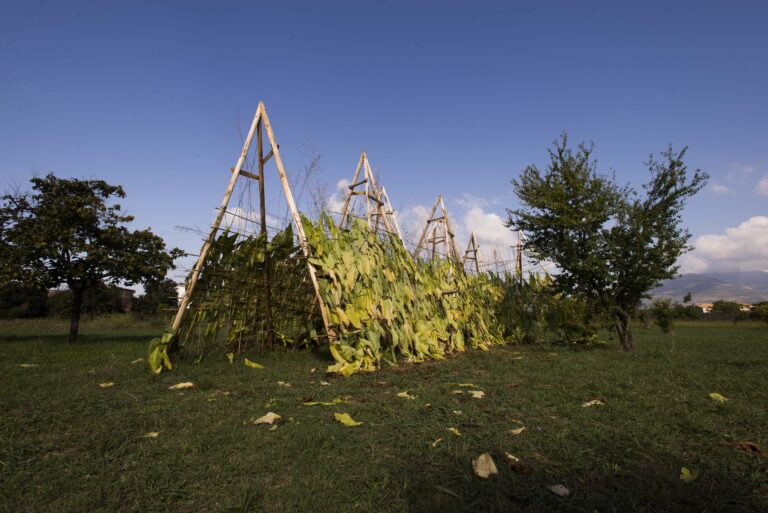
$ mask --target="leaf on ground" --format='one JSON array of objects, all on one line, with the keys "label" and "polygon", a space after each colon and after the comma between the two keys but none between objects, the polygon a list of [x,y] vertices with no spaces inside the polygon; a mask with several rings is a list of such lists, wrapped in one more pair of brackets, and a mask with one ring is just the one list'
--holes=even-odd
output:
[{"label": "leaf on ground", "polygon": [[434,448],[440,443],[443,441],[443,438],[439,438],[437,439],[431,443],[431,447]]},{"label": "leaf on ground", "polygon": [[144,359],[143,358],[139,358],[129,362],[132,364],[140,363],[144,361]]},{"label": "leaf on ground", "polygon": [[278,425],[276,424],[272,425],[269,429],[269,431],[276,431],[278,429]]},{"label": "leaf on ground", "polygon": [[103,383],[98,383],[99,387],[104,388],[109,388],[115,385],[114,384],[113,382],[105,382]]},{"label": "leaf on ground", "polygon": [[234,364],[235,356],[236,355],[232,352],[226,354],[229,363],[232,365]]},{"label": "leaf on ground", "polygon": [[475,384],[469,383],[457,383],[456,386],[470,388],[478,388]]},{"label": "leaf on ground", "polygon": [[566,497],[570,494],[570,490],[568,488],[561,484],[557,484],[555,485],[551,485],[547,487],[551,492],[561,497]]},{"label": "leaf on ground", "polygon": [[331,406],[343,403],[349,404],[349,401],[346,401],[340,398],[337,398],[332,401],[327,402],[319,401],[311,401],[303,402],[304,405],[309,406]]},{"label": "leaf on ground", "polygon": [[505,456],[507,464],[510,470],[523,475],[530,475],[533,471],[531,467],[524,461],[508,452],[505,452]]},{"label": "leaf on ground", "polygon": [[499,474],[492,457],[487,453],[483,453],[477,458],[472,460],[473,470],[476,476],[485,479],[493,475]]},{"label": "leaf on ground", "polygon": [[709,398],[718,403],[723,404],[728,401],[728,398],[718,393],[714,392],[709,394]]},{"label": "leaf on ground", "polygon": [[318,383],[322,386],[328,386],[332,383],[330,383],[326,381],[321,381]]},{"label": "leaf on ground", "polygon": [[524,426],[522,427],[513,429],[509,431],[512,434],[517,436],[518,435],[519,435],[526,430],[526,427]]},{"label": "leaf on ground", "polygon": [[516,357],[512,357],[511,360],[522,360],[523,358],[523,356],[518,356]]},{"label": "leaf on ground", "polygon": [[755,455],[761,458],[768,458],[768,451],[763,450],[762,448],[753,442],[749,441],[735,441],[733,442],[721,442],[721,444],[734,447],[735,448],[743,451],[751,455]]},{"label": "leaf on ground", "polygon": [[280,421],[282,417],[274,412],[269,412],[261,417],[260,417],[253,422],[256,424],[267,424],[271,425],[278,421]]},{"label": "leaf on ground", "polygon": [[310,371],[310,373],[314,373],[316,372],[316,368],[311,368]]},{"label": "leaf on ground", "polygon": [[485,397],[485,393],[482,391],[478,390],[474,390],[469,392],[472,397],[476,399],[481,399]]},{"label": "leaf on ground", "polygon": [[680,478],[683,482],[687,483],[691,483],[697,479],[699,475],[699,471],[695,470],[688,469],[687,467],[683,466],[680,471]]},{"label": "leaf on ground", "polygon": [[335,419],[341,423],[345,426],[350,427],[358,426],[363,424],[363,422],[359,422],[354,420],[348,413],[334,413]]},{"label": "leaf on ground", "polygon": [[399,397],[407,399],[413,400],[417,399],[415,398],[417,397],[410,394],[406,391],[404,391],[397,394],[396,393],[397,397]]},{"label": "leaf on ground", "polygon": [[293,387],[292,386],[290,383],[282,381],[277,381],[277,385],[280,386],[287,388]]},{"label": "leaf on ground", "polygon": [[521,421],[517,419],[511,419],[511,422],[517,424],[522,425],[525,424]]},{"label": "leaf on ground", "polygon": [[582,407],[602,406],[606,403],[601,399],[597,398],[588,401],[582,404]]},{"label": "leaf on ground", "polygon": [[143,436],[147,438],[151,438],[153,439],[158,437],[160,433],[156,432],[149,432],[144,435]]},{"label": "leaf on ground", "polygon": [[454,410],[452,411],[455,415],[460,416],[464,413],[460,410]]},{"label": "leaf on ground", "polygon": [[264,366],[256,362],[252,361],[247,358],[243,359],[245,365],[252,368],[257,369],[261,369],[265,368]]},{"label": "leaf on ground", "polygon": [[452,389],[451,394],[458,395],[462,394],[465,392],[461,390],[453,390]]},{"label": "leaf on ground", "polygon": [[191,382],[182,382],[177,384],[176,384],[169,387],[169,390],[177,390],[190,389],[194,388],[194,384]]},{"label": "leaf on ground", "polygon": [[19,366],[17,367],[26,368],[31,368],[38,367],[38,364],[34,364],[22,363],[17,365]]},{"label": "leaf on ground", "polygon": [[448,430],[456,436],[461,436],[460,430],[457,428],[453,427],[451,428],[447,428]]}]

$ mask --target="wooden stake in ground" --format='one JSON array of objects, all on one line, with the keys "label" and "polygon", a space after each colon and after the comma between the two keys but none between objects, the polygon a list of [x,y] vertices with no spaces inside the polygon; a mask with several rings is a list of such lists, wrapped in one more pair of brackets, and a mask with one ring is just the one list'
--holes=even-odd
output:
[{"label": "wooden stake in ground", "polygon": [[[418,241],[412,255],[414,259],[418,258],[429,242],[431,249],[430,259],[433,260],[439,255],[438,244],[443,248],[443,255],[445,256],[460,268],[463,268],[462,258],[461,258],[443,199],[440,194],[427,219]],[[439,206],[441,210],[440,216],[434,217]]]},{"label": "wooden stake in ground", "polygon": [[479,247],[476,241],[475,236],[473,231],[470,236],[468,244],[462,261],[465,266],[468,261],[473,262],[476,273],[479,274],[480,272],[479,251]]}]

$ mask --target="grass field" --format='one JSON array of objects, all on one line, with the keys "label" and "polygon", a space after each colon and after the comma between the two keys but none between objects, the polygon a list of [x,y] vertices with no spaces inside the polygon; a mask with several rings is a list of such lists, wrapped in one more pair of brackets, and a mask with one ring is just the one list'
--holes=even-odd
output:
[{"label": "grass field", "polygon": [[[611,347],[582,350],[553,347],[504,346],[487,352],[473,351],[445,361],[410,365],[347,378],[323,375],[330,356],[316,352],[279,352],[248,355],[267,367],[259,370],[221,360],[178,364],[175,371],[152,377],[140,359],[156,327],[112,319],[84,324],[82,342],[69,347],[64,324],[48,322],[0,322],[0,509],[10,512],[186,512],[225,511],[281,512],[636,511],[768,511],[768,460],[722,443],[749,440],[768,450],[768,325],[681,324],[672,335],[639,329],[637,354],[624,354]],[[500,473],[484,481],[473,474],[472,459],[485,452],[491,453]],[[274,431],[252,421],[272,410],[284,420]],[[515,454],[533,471],[528,475],[509,469],[503,453]],[[343,411],[364,424],[346,428],[333,418]],[[339,397],[350,402],[331,406],[304,406],[304,400],[329,401]],[[186,380],[196,383],[193,390],[171,391],[167,387]],[[699,475],[689,484],[679,478],[683,465]],[[547,486],[565,484],[571,495],[558,497]],[[707,396],[714,391],[729,399],[721,405]],[[604,406],[582,407],[584,401],[601,398]],[[486,392],[483,399],[472,398],[467,392],[474,389]],[[406,390],[414,400],[396,396]],[[517,436],[509,430],[525,426]]]}]

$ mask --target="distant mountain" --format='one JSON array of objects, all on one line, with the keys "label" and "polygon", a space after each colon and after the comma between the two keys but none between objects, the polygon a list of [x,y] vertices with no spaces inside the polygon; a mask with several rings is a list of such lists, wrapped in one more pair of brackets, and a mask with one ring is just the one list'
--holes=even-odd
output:
[{"label": "distant mountain", "polygon": [[651,295],[655,298],[668,298],[680,303],[689,291],[692,295],[692,303],[708,303],[718,300],[727,300],[748,303],[754,303],[762,301],[768,301],[768,273],[760,271],[733,273],[685,274],[675,279],[663,282],[662,286],[651,291]]}]

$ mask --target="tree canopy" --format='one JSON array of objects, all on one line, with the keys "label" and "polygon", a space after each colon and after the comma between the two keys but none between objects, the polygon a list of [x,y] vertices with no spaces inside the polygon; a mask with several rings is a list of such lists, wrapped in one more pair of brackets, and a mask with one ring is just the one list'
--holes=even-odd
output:
[{"label": "tree canopy", "polygon": [[622,347],[629,352],[635,348],[630,325],[631,317],[651,289],[677,273],[676,259],[691,248],[689,244],[690,234],[682,226],[682,212],[687,200],[706,184],[708,175],[698,169],[689,176],[684,160],[686,148],[677,153],[670,147],[663,152],[659,161],[652,155],[647,163],[650,179],[639,192],[627,185],[618,185],[614,176],[600,173],[592,155],[593,147],[580,144],[575,151],[569,148],[567,137],[564,133],[549,151],[549,165],[543,172],[534,165],[528,166],[512,184],[522,206],[508,212],[508,227],[525,231],[527,237],[523,247],[535,260],[552,260],[559,268],[553,279],[559,292],[584,300],[590,307],[587,311],[595,315],[605,316],[614,322]]},{"label": "tree canopy", "polygon": [[101,180],[62,179],[49,174],[43,178],[32,178],[32,193],[14,192],[3,195],[0,210],[0,271],[4,282],[18,282],[50,288],[66,284],[72,292],[72,309],[69,341],[75,342],[79,328],[79,321],[84,292],[100,283],[122,283],[126,285],[157,282],[163,279],[177,257],[184,254],[178,247],[167,251],[163,239],[152,233],[150,229],[130,231],[126,225],[133,221],[133,217],[123,213],[120,204],[110,202],[114,198],[125,198],[122,186],[109,184]]}]

